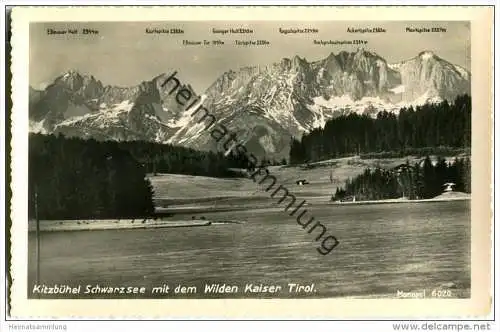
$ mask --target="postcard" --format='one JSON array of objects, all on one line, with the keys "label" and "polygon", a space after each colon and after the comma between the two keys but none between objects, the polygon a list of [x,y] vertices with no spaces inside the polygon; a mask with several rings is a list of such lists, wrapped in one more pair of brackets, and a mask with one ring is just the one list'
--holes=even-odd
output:
[{"label": "postcard", "polygon": [[12,180],[10,313],[13,317],[272,318],[354,319],[372,317],[478,317],[491,311],[492,142],[493,104],[492,7],[172,7],[17,7],[12,13]]}]

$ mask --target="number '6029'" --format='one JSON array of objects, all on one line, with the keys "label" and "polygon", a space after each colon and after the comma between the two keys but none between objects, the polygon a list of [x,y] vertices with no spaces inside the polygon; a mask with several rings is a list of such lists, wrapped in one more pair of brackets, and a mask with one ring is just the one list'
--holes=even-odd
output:
[{"label": "number '6029'", "polygon": [[452,294],[451,290],[447,289],[434,289],[431,294],[432,297],[451,297],[452,295]]}]

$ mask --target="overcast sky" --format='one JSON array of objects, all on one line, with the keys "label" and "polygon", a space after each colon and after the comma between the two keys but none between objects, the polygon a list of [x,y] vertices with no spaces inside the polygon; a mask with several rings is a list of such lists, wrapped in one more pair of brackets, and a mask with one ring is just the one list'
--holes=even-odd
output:
[{"label": "overcast sky", "polygon": [[[431,50],[442,58],[470,70],[470,26],[468,22],[358,22],[348,21],[316,22],[246,22],[208,21],[198,22],[71,23],[32,23],[30,27],[30,85],[40,89],[52,82],[54,78],[71,69],[93,75],[107,85],[132,86],[161,74],[177,70],[182,81],[192,85],[197,93],[201,93],[222,73],[231,69],[236,70],[240,67],[271,64],[283,58],[298,55],[312,61],[325,58],[330,52],[355,51],[360,45],[335,45],[321,46],[313,44],[313,40],[366,40],[365,49],[375,52],[392,64],[413,57],[423,50]],[[99,34],[53,35],[47,34],[47,29],[62,30],[85,28],[98,30]],[[226,43],[222,46],[182,46],[183,40],[211,40],[220,39]],[[179,28],[184,30],[185,34],[146,34],[146,28]],[[254,34],[213,34],[213,29],[253,28]],[[355,28],[376,27],[384,28],[387,33],[347,33],[347,27]],[[280,34],[279,28],[315,28],[319,33]],[[235,46],[235,40],[269,40],[270,46]],[[423,28],[444,27],[448,32],[417,33],[405,31],[407,27]]]}]

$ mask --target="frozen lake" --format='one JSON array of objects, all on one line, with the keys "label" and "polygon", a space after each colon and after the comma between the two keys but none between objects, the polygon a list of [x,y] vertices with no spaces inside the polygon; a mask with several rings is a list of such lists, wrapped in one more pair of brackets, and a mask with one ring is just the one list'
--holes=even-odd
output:
[{"label": "frozen lake", "polygon": [[[146,287],[147,291],[145,295],[99,295],[103,297],[123,298],[136,296],[153,298],[274,297],[284,298],[297,297],[397,297],[397,291],[418,292],[425,289],[428,293],[444,284],[453,285],[445,296],[470,297],[470,201],[457,201],[415,204],[392,204],[351,206],[307,205],[308,213],[327,227],[327,235],[334,235],[341,243],[327,255],[320,255],[316,249],[321,245],[288,215],[280,209],[260,209],[202,214],[209,220],[240,221],[244,223],[187,228],[86,231],[41,233],[41,273],[40,284],[82,286],[82,294],[86,285]],[[32,291],[35,280],[35,238],[33,232],[29,236],[29,297],[34,297]],[[196,292],[188,294],[152,294],[150,289],[168,284],[172,288],[179,285],[196,287]],[[272,294],[243,292],[247,284],[261,285],[281,285],[283,290]],[[212,284],[236,286],[240,289],[235,293],[205,293],[205,285]],[[308,285],[314,284],[314,292],[289,292],[288,283]],[[41,297],[89,297],[85,294],[75,295],[45,295]],[[191,214],[180,217],[191,220]]]}]

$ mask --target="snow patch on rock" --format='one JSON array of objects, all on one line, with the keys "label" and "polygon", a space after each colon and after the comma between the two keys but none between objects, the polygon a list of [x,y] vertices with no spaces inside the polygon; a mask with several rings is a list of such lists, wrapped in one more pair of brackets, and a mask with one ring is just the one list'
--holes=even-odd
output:
[{"label": "snow patch on rock", "polygon": [[405,87],[404,85],[400,85],[395,87],[391,89],[388,90],[396,94],[400,94],[404,92],[405,91]]},{"label": "snow patch on rock", "polygon": [[29,122],[29,131],[35,133],[48,134],[48,133],[44,126],[45,119],[42,120],[38,122],[32,121]]},{"label": "snow patch on rock", "polygon": [[430,51],[426,51],[422,53],[421,52],[420,56],[422,60],[427,60],[432,58],[433,56],[434,58],[434,53]]}]

